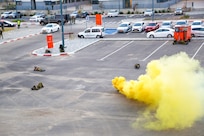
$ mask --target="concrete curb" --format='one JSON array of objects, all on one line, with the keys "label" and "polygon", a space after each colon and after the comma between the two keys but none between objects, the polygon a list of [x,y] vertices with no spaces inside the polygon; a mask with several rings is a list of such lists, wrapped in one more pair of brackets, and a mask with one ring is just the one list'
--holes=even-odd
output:
[{"label": "concrete curb", "polygon": [[4,44],[17,41],[22,39],[27,38],[38,35],[41,33],[37,33],[35,34],[31,34],[26,36],[13,39],[5,41],[0,43],[0,45],[3,44]]},{"label": "concrete curb", "polygon": [[63,56],[69,56],[69,54],[67,53],[62,53],[54,54],[50,53],[38,54],[34,52],[30,53],[35,56],[45,56],[50,57]]}]

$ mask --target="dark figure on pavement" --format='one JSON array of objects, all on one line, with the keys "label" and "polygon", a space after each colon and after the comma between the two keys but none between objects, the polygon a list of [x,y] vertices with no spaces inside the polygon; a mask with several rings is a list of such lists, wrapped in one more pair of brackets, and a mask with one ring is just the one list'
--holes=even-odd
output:
[{"label": "dark figure on pavement", "polygon": [[17,22],[18,30],[20,27],[21,21],[19,19]]},{"label": "dark figure on pavement", "polygon": [[4,31],[4,25],[3,21],[1,22],[0,23],[2,31]]},{"label": "dark figure on pavement", "polygon": [[3,31],[0,27],[0,36],[3,40]]},{"label": "dark figure on pavement", "polygon": [[35,66],[34,69],[34,71],[44,72],[45,70],[39,67]]}]

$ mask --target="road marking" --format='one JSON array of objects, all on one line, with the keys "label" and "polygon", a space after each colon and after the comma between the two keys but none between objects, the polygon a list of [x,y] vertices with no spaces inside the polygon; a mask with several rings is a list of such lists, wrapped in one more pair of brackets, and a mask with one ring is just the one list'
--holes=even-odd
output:
[{"label": "road marking", "polygon": [[167,41],[164,43],[155,50],[149,55],[144,59],[141,61],[144,61],[150,57],[157,51],[167,43],[169,41]]},{"label": "road marking", "polygon": [[104,57],[100,59],[97,60],[99,61],[103,61],[107,58],[119,51],[130,44],[134,42],[132,41],[129,42],[123,46],[116,50],[112,52]]},{"label": "road marking", "polygon": [[191,59],[195,59],[194,58],[197,54],[204,44],[204,41],[195,53]]}]

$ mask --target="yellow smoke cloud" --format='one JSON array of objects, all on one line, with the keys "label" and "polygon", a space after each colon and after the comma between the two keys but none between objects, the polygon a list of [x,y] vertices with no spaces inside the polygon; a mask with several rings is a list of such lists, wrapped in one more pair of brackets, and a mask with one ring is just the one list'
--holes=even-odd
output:
[{"label": "yellow smoke cloud", "polygon": [[202,118],[204,114],[204,74],[203,70],[200,66],[199,61],[189,58],[187,54],[182,52],[172,56],[164,56],[158,60],[154,60],[148,63],[146,70],[146,74],[139,76],[138,80],[134,80],[126,81],[125,77],[115,77],[112,81],[113,86],[122,94],[128,98],[137,100],[144,103],[148,105],[142,116],[138,117],[134,125],[139,125],[143,124],[144,127],[149,129],[156,130],[177,129],[181,129],[185,128],[190,127],[194,124],[194,122]]}]

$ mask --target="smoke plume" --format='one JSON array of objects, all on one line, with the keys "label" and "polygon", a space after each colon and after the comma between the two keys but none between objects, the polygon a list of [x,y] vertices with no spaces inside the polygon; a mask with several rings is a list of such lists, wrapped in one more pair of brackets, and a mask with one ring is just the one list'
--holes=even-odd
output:
[{"label": "smoke plume", "polygon": [[137,118],[135,124],[133,125],[142,126],[148,129],[157,130],[178,129],[182,129],[190,127],[197,121],[204,116],[204,72],[200,65],[199,60],[190,59],[186,53],[182,52],[171,56],[164,56],[158,60],[154,60],[148,63],[145,74],[139,76],[137,80],[126,81],[125,77],[115,77],[112,81],[113,86],[122,94],[128,98],[137,100],[137,101],[145,103],[147,106],[146,110]]}]

